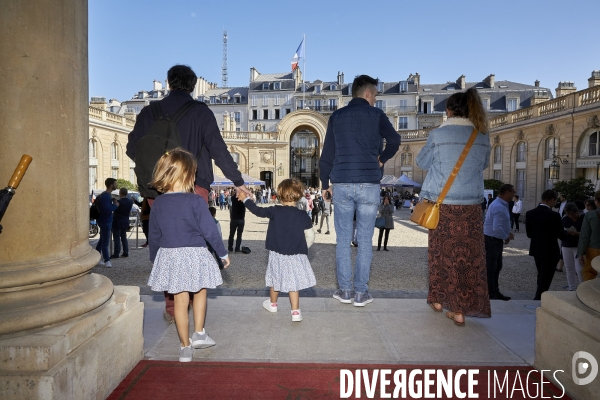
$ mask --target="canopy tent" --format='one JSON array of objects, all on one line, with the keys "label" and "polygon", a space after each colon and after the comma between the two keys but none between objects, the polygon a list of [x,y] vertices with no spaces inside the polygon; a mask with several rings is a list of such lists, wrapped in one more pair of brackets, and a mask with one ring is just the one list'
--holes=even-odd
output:
[{"label": "canopy tent", "polygon": [[418,183],[413,181],[404,174],[403,174],[397,179],[396,186],[420,188],[422,185]]},{"label": "canopy tent", "polygon": [[[214,175],[214,180],[211,184],[211,186],[235,186],[232,181],[225,178],[223,178],[217,175]],[[242,174],[242,178],[244,179],[244,184],[247,185],[265,185],[265,182],[245,174]]]},{"label": "canopy tent", "polygon": [[393,186],[395,185],[398,178],[392,175],[384,175],[381,180],[380,182],[380,186],[382,187],[389,186]]}]

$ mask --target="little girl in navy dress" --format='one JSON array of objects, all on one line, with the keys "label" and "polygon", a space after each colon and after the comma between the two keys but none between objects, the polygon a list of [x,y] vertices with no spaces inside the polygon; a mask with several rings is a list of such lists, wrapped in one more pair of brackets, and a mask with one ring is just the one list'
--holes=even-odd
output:
[{"label": "little girl in navy dress", "polygon": [[283,206],[259,207],[243,193],[238,193],[238,198],[245,203],[248,210],[257,216],[270,219],[267,234],[265,247],[269,252],[269,259],[266,274],[266,286],[270,287],[270,299],[263,301],[263,307],[269,312],[277,312],[277,301],[279,292],[288,292],[291,305],[292,321],[297,322],[302,321],[302,316],[299,304],[299,291],[316,285],[316,280],[307,256],[308,250],[314,240],[314,233],[311,219],[306,212],[295,207],[297,202],[304,194],[303,185],[298,179],[286,179],[280,183],[277,189],[277,195]]},{"label": "little girl in navy dress", "polygon": [[[148,282],[152,290],[174,294],[174,312],[175,322],[181,344],[179,362],[191,362],[193,355],[193,349],[210,347],[216,344],[204,330],[207,299],[207,288],[214,288],[222,283],[221,273],[215,259],[207,248],[207,241],[223,261],[225,269],[229,264],[229,258],[214,220],[204,199],[193,192],[197,166],[195,157],[184,149],[177,148],[162,156],[155,168],[152,185],[163,194],[155,199],[149,221],[149,238],[150,260],[154,263]],[[194,293],[193,312],[195,331],[190,339],[188,313],[189,293]]]}]

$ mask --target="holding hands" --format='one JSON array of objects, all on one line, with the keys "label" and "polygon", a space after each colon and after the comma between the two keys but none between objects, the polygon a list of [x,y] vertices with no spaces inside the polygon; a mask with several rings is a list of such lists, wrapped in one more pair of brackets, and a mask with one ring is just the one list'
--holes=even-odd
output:
[{"label": "holding hands", "polygon": [[249,194],[241,190],[237,190],[236,192],[236,196],[238,199],[239,200],[243,202],[245,199],[249,197]]}]

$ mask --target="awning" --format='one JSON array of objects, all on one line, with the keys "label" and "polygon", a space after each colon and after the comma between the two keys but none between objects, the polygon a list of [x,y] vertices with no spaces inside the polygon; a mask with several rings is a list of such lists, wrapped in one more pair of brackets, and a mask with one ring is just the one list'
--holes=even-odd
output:
[{"label": "awning", "polygon": [[422,185],[413,181],[404,174],[403,174],[397,179],[396,186],[421,188]]},{"label": "awning", "polygon": [[382,187],[389,186],[393,186],[395,185],[398,178],[392,175],[384,175],[381,180],[380,182],[380,186]]}]

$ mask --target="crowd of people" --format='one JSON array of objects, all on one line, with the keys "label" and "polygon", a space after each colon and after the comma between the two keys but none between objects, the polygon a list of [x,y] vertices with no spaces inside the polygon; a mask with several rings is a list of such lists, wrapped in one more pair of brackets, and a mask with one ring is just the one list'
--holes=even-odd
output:
[{"label": "crowd of people", "polygon": [[[184,106],[193,109],[176,123],[186,147],[167,150],[156,163],[151,184],[162,195],[147,199],[149,252],[153,267],[148,283],[152,290],[165,292],[165,316],[173,316],[180,342],[180,362],[192,361],[194,349],[216,345],[204,328],[207,303],[207,290],[223,283],[219,268],[229,267],[229,252],[246,252],[241,244],[246,210],[269,221],[265,244],[269,254],[264,283],[270,289],[270,296],[261,305],[267,312],[277,313],[279,292],[289,292],[292,322],[302,321],[299,291],[317,285],[307,254],[317,232],[321,234],[324,222],[329,235],[331,215],[336,235],[335,251],[337,284],[333,299],[361,308],[375,301],[369,291],[374,229],[379,229],[377,251],[388,251],[389,234],[394,227],[393,215],[408,199],[411,210],[421,198],[434,202],[441,198],[439,225],[428,232],[428,303],[435,313],[447,310],[446,316],[457,326],[465,326],[465,317],[491,317],[490,300],[510,300],[499,289],[503,247],[518,233],[522,204],[512,185],[502,185],[496,197],[482,202],[484,169],[489,165],[490,145],[487,117],[475,88],[455,94],[446,101],[448,120],[431,132],[416,161],[420,168],[429,171],[419,194],[379,188],[384,166],[399,150],[400,137],[383,111],[375,106],[378,81],[366,75],[357,76],[353,83],[353,100],[330,116],[319,163],[320,188],[305,188],[299,180],[292,178],[281,181],[276,192],[271,188],[248,189],[220,134],[214,115],[202,102],[189,103],[197,77],[189,67],[177,65],[168,71],[169,96],[155,103],[171,116]],[[558,239],[562,240],[562,255],[571,291],[582,280],[595,278],[590,259],[600,254],[600,211],[581,213],[595,208],[600,200],[600,191],[593,202],[574,208],[571,203],[560,204],[559,214],[551,211],[558,196],[554,191],[545,191],[538,207],[526,213],[527,236],[531,238],[530,253],[538,270],[536,300],[549,288],[560,255]],[[129,137],[126,154],[136,161],[136,144],[152,126],[153,115],[147,106],[142,110]],[[234,188],[211,189],[213,161],[234,184]],[[230,212],[230,232],[226,248],[221,235],[216,207]],[[461,153],[469,154],[450,188],[446,184]],[[113,212],[121,205],[103,198],[100,202]],[[194,333],[189,333],[188,308],[192,303]],[[98,248],[105,257],[103,234]],[[353,260],[351,246],[358,248]],[[107,191],[114,188],[107,179]],[[107,221],[101,219],[101,232]]]}]

